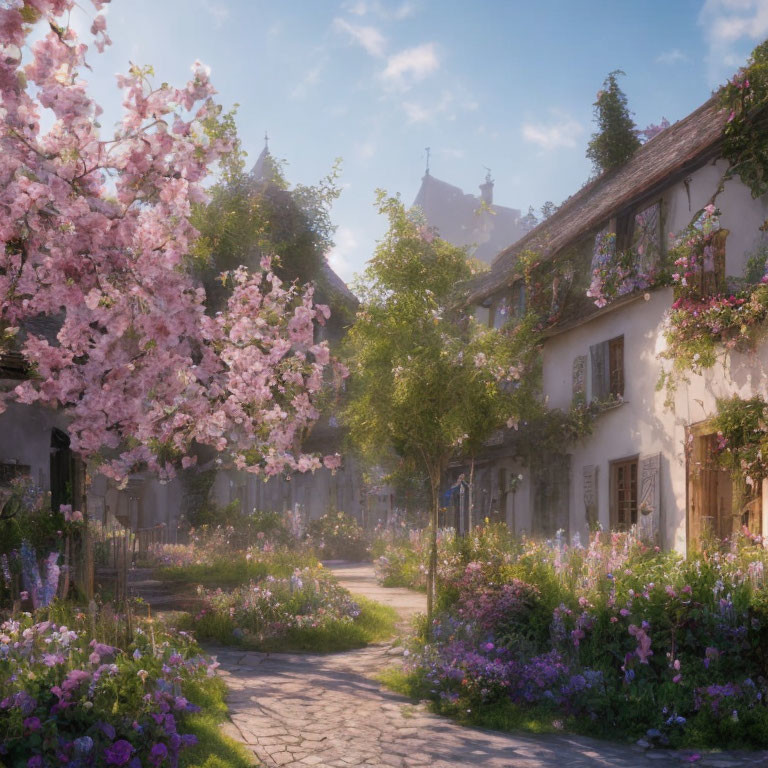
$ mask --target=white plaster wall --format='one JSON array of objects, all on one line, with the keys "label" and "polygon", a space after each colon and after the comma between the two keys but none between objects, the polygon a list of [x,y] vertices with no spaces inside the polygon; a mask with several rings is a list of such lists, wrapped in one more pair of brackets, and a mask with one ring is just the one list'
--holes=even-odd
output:
[{"label": "white plaster wall", "polygon": [[11,402],[4,413],[0,414],[0,463],[13,463],[29,466],[32,480],[40,487],[47,491],[50,486],[50,455],[51,433],[55,427],[66,431],[66,420],[63,413],[35,405],[24,405]]},{"label": "white plaster wall", "polygon": [[[721,211],[720,225],[729,230],[726,253],[726,270],[728,275],[742,277],[747,259],[765,237],[758,229],[768,216],[768,197],[764,196],[756,200],[752,198],[750,190],[736,177],[725,182],[724,190],[717,196],[716,205]],[[727,162],[721,159],[708,164],[691,174],[689,185],[691,202],[689,206],[685,183],[681,181],[664,191],[663,197],[665,212],[665,233],[677,233],[687,226],[696,212],[703,208],[709,201],[719,184],[727,167]]]},{"label": "white plaster wall", "polygon": [[[593,463],[598,466],[598,497],[599,519],[606,528],[609,520],[609,461],[633,456],[661,452],[661,516],[662,544],[684,552],[686,520],[685,427],[715,415],[717,399],[735,394],[746,398],[758,393],[768,396],[768,344],[763,344],[754,355],[729,354],[721,364],[679,386],[673,410],[664,406],[665,393],[656,391],[662,364],[659,355],[665,345],[662,333],[665,314],[673,302],[672,288],[662,288],[599,316],[578,327],[546,340],[543,351],[543,391],[550,407],[569,408],[572,397],[572,367],[575,356],[587,355],[587,394],[590,395],[590,346],[617,336],[624,335],[625,402],[599,415],[592,436],[572,448],[572,471],[570,515],[571,531],[586,531],[582,468]],[[726,245],[726,268],[729,275],[742,276],[747,257],[762,238],[758,228],[768,216],[766,199],[753,200],[748,189],[737,180],[728,181],[716,204],[722,210],[721,224],[730,231]],[[663,194],[666,217],[665,232],[676,232],[686,226],[695,212],[707,203],[721,178],[724,165],[720,162],[708,165],[690,176],[691,199],[690,210],[684,183],[676,184]]]}]

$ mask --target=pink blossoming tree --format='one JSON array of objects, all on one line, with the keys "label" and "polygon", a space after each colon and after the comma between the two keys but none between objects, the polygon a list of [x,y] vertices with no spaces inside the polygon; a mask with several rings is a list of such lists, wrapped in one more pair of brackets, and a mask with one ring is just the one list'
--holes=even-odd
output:
[{"label": "pink blossoming tree", "polygon": [[[72,446],[83,458],[100,461],[103,472],[120,479],[139,464],[169,477],[176,462],[192,465],[195,443],[230,454],[239,468],[273,475],[284,470],[315,470],[322,461],[299,453],[299,437],[318,415],[314,402],[331,359],[326,343],[314,344],[314,325],[328,318],[328,307],[313,304],[312,289],[281,284],[266,258],[256,274],[239,269],[223,277],[233,286],[226,308],[213,318],[204,313],[204,291],[189,275],[185,259],[197,235],[189,220],[191,203],[206,199],[202,184],[212,166],[231,147],[226,133],[205,130],[219,113],[207,69],[197,62],[186,87],[151,86],[148,71],[134,66],[117,80],[123,94],[123,118],[108,141],[100,135],[99,109],[80,76],[87,49],[66,22],[74,0],[12,0],[0,6],[0,218],[0,352],[15,344],[31,368],[32,377],[0,398],[0,413],[9,399],[69,409]],[[109,42],[100,0],[92,0],[97,12],[90,29],[99,50]],[[55,320],[56,340],[32,332],[40,318]],[[48,34],[30,45],[33,30],[45,25]],[[338,455],[323,460],[330,469],[339,465]]]}]

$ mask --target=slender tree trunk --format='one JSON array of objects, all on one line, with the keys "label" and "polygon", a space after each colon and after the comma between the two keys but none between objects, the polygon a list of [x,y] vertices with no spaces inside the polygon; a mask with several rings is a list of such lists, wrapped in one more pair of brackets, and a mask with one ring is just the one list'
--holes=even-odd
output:
[{"label": "slender tree trunk", "polygon": [[470,470],[468,494],[468,533],[471,535],[473,524],[473,495],[474,481],[475,457],[472,455],[470,466]]},{"label": "slender tree trunk", "polygon": [[436,592],[437,562],[437,534],[439,510],[439,488],[440,476],[439,471],[430,476],[432,496],[432,505],[430,519],[430,547],[427,586],[427,640],[432,638],[432,623],[434,616],[434,612]]}]

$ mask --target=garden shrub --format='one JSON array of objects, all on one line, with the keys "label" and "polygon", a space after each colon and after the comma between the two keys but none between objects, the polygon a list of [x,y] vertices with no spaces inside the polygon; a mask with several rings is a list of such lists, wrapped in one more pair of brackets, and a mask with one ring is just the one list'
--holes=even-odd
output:
[{"label": "garden shrub", "polygon": [[724,544],[710,543],[705,551],[686,559],[644,544],[629,534],[594,534],[587,547],[565,545],[562,540],[512,542],[500,530],[475,531],[464,543],[450,542],[441,551],[440,612],[434,621],[432,641],[415,643],[408,658],[406,681],[397,681],[398,687],[432,699],[441,710],[484,725],[519,727],[528,721],[536,730],[565,728],[607,737],[640,738],[657,745],[768,747],[768,600],[765,596],[765,572],[768,556],[760,538],[745,533]]},{"label": "garden shrub", "polygon": [[270,575],[258,582],[251,582],[229,591],[200,589],[203,605],[191,625],[199,638],[261,650],[299,650],[328,651],[359,647],[391,635],[394,628],[395,612],[363,598],[353,598],[347,590],[340,586],[333,576],[319,567],[294,569],[290,577],[276,578]]},{"label": "garden shrub", "polygon": [[322,559],[332,560],[336,559],[358,561],[368,559],[368,544],[364,531],[354,518],[341,511],[331,510],[318,519],[310,521],[307,532],[310,541],[317,551]]},{"label": "garden shrub", "polygon": [[[0,759],[5,765],[44,768],[65,765],[99,768],[106,766],[176,765],[179,754],[198,740],[188,727],[189,719],[201,709],[188,698],[203,693],[216,665],[201,653],[188,634],[164,631],[153,625],[136,628],[122,648],[110,644],[100,632],[92,638],[91,617],[54,605],[45,621],[26,613],[0,624]],[[121,625],[111,613],[97,627],[114,634]]]}]

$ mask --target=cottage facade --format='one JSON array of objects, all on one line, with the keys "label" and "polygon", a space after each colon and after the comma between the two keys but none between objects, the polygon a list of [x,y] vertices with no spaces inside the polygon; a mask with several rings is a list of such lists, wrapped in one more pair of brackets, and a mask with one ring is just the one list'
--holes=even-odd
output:
[{"label": "cottage facade", "polygon": [[752,486],[736,504],[730,474],[712,461],[715,437],[711,425],[719,397],[768,395],[768,345],[762,343],[754,352],[730,352],[721,363],[679,385],[670,408],[665,390],[657,387],[662,372],[665,318],[675,298],[672,286],[631,289],[599,309],[586,293],[592,274],[596,237],[614,232],[618,242],[633,246],[641,259],[664,259],[671,235],[686,228],[703,208],[713,202],[721,212],[722,246],[715,269],[730,283],[743,277],[748,259],[767,246],[761,226],[768,217],[767,196],[756,199],[738,177],[726,178],[728,163],[720,155],[722,128],[726,118],[714,99],[643,146],[625,166],[590,183],[524,239],[499,254],[490,272],[473,286],[469,299],[483,321],[498,326],[500,314],[519,315],[525,302],[521,266],[523,254],[537,253],[544,262],[567,264],[553,278],[570,284],[551,286],[554,320],[545,331],[542,355],[542,394],[548,406],[567,411],[576,400],[601,403],[590,435],[524,467],[517,458],[515,430],[506,430],[493,437],[479,468],[476,498],[490,513],[506,520],[516,531],[551,536],[558,530],[585,536],[591,524],[600,523],[605,529],[633,526],[662,545],[685,553],[708,530],[724,536],[746,524],[754,532],[768,532],[768,488]]}]

